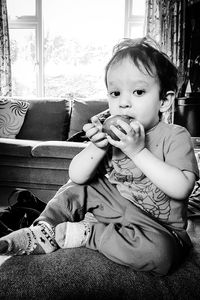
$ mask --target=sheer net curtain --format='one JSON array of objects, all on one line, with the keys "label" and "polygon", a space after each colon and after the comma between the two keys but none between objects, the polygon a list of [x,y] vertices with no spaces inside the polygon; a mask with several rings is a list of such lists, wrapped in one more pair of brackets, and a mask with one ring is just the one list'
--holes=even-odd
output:
[{"label": "sheer net curtain", "polygon": [[0,0],[0,96],[11,96],[12,85],[11,82],[11,62],[10,54],[9,33],[8,26],[7,7],[6,0]]},{"label": "sheer net curtain", "polygon": [[[146,0],[146,35],[156,40],[161,46],[161,50],[166,53],[177,67],[179,72],[179,81],[178,83],[179,89],[184,81],[185,58],[184,49],[185,40],[184,42],[185,32],[185,0]],[[173,122],[173,111],[164,117],[169,122]]]}]

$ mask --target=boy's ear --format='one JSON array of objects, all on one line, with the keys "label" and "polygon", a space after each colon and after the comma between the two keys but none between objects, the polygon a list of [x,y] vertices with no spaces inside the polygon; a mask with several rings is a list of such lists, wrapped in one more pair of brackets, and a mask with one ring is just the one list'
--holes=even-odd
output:
[{"label": "boy's ear", "polygon": [[162,113],[168,111],[169,109],[172,105],[174,101],[175,97],[175,92],[173,91],[168,91],[166,94],[165,98],[160,101],[161,102],[160,107],[160,112]]}]

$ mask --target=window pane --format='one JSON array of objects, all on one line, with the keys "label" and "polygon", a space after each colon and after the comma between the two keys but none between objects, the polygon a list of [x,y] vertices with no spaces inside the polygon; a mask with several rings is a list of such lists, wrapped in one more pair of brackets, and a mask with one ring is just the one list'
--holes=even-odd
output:
[{"label": "window pane", "polygon": [[35,97],[37,93],[36,88],[36,57],[35,34],[35,29],[10,29],[10,39],[11,53],[12,73],[13,95],[24,96],[31,95],[35,95]]},{"label": "window pane", "polygon": [[107,62],[111,55],[113,46],[124,36],[124,12],[125,0],[119,0],[57,0],[56,2],[52,0],[44,0],[44,45],[45,51],[44,55],[45,65],[45,96],[64,96],[68,93],[74,93],[81,96],[90,96],[96,94],[105,96],[106,92],[104,82],[104,69]]},{"label": "window pane", "polygon": [[133,38],[140,38],[144,36],[144,30],[143,25],[142,27],[140,23],[138,24],[131,24],[130,31],[130,37]]},{"label": "window pane", "polygon": [[133,0],[132,3],[132,10],[131,14],[133,15],[137,15],[144,16],[145,12],[146,1],[144,0]]},{"label": "window pane", "polygon": [[17,17],[28,16],[34,16],[36,13],[36,6],[35,1],[37,0],[7,0],[7,5],[9,17],[12,19]]}]

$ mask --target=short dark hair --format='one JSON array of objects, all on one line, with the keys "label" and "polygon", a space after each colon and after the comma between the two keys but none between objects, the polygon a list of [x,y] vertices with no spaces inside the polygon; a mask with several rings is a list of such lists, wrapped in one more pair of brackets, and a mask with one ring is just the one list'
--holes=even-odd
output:
[{"label": "short dark hair", "polygon": [[145,37],[140,39],[124,39],[118,44],[113,48],[113,55],[110,60],[106,66],[105,71],[105,83],[107,88],[107,74],[110,67],[115,64],[127,57],[129,57],[140,70],[142,64],[145,68],[149,75],[154,76],[155,70],[160,83],[160,98],[163,100],[168,90],[171,90],[175,92],[177,91],[177,80],[178,72],[176,66],[171,62],[169,58],[165,53],[161,51],[157,43],[152,39],[150,39]]}]

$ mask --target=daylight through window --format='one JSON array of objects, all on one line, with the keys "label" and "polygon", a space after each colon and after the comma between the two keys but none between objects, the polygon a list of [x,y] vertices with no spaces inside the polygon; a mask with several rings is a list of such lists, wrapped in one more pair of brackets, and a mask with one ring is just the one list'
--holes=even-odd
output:
[{"label": "daylight through window", "polygon": [[143,27],[145,10],[145,0],[42,0],[7,0],[9,20],[11,52],[12,68],[13,90],[12,94],[20,96],[26,95],[55,97],[59,96],[64,97],[69,94],[74,94],[80,97],[91,97],[96,94],[101,97],[105,97],[106,93],[104,82],[104,68],[111,55],[113,46],[124,37],[138,37],[144,35]]}]

